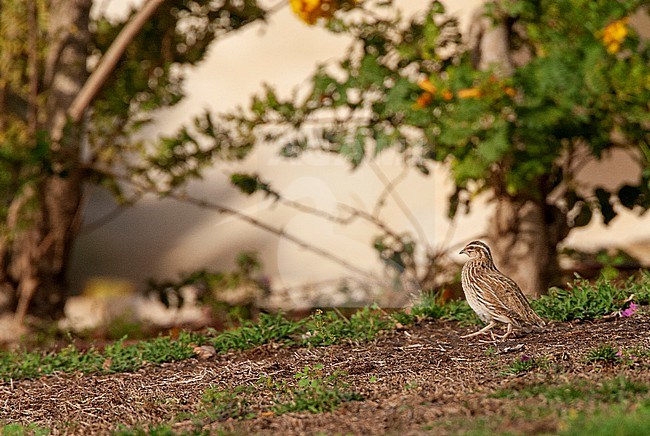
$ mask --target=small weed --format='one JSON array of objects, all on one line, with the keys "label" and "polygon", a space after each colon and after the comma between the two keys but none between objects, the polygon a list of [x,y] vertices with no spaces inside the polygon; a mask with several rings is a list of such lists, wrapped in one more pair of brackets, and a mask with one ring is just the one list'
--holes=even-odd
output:
[{"label": "small weed", "polygon": [[502,372],[502,374],[507,375],[515,375],[523,373],[528,372],[534,369],[542,368],[547,365],[544,360],[540,358],[534,358],[527,355],[523,355],[516,359],[506,368]]},{"label": "small weed", "polygon": [[236,419],[249,418],[255,415],[251,411],[250,403],[246,396],[252,392],[252,388],[245,385],[240,385],[233,389],[221,390],[213,386],[206,388],[203,395],[202,402],[204,406],[204,414],[212,421],[221,421],[230,418]]},{"label": "small weed", "polygon": [[150,424],[145,427],[140,426],[132,428],[123,427],[111,433],[114,436],[201,436],[215,434],[206,430],[196,429],[188,431],[178,432],[172,428],[171,424],[164,424],[156,425]]},{"label": "small weed", "polygon": [[19,352],[15,353],[5,352],[0,353],[0,379],[7,381],[16,379],[35,378],[58,371],[63,372],[80,372],[85,373],[100,372],[109,373],[127,371],[135,371],[147,362],[154,363],[168,362],[186,359],[195,355],[190,344],[194,341],[195,336],[189,333],[181,333],[176,341],[168,337],[161,337],[146,341],[141,341],[132,345],[125,345],[123,339],[107,346],[102,352],[93,347],[83,352],[71,345],[56,352],[44,354],[37,352]]},{"label": "small weed", "polygon": [[271,410],[278,415],[290,412],[301,411],[308,411],[312,413],[321,413],[335,410],[342,402],[359,401],[363,399],[359,394],[348,390],[348,385],[341,382],[340,377],[342,373],[336,372],[328,376],[323,375],[323,365],[316,365],[313,367],[307,366],[293,377],[297,380],[297,387],[291,388],[284,384],[276,386],[280,388],[276,392],[276,401]]},{"label": "small weed", "polygon": [[391,313],[391,319],[392,317],[395,321],[403,326],[407,326],[412,324],[415,322],[416,318],[412,313],[407,313],[403,311],[398,311]]},{"label": "small weed", "polygon": [[597,348],[589,351],[586,356],[586,361],[590,363],[595,363],[614,364],[619,363],[622,361],[620,352],[615,349],[609,344],[603,344]]},{"label": "small weed", "polygon": [[493,346],[489,346],[485,349],[484,353],[487,357],[491,357],[496,355],[498,350]]},{"label": "small weed", "polygon": [[413,381],[405,384],[404,389],[407,390],[411,390],[416,389],[419,387],[419,383],[417,381]]}]

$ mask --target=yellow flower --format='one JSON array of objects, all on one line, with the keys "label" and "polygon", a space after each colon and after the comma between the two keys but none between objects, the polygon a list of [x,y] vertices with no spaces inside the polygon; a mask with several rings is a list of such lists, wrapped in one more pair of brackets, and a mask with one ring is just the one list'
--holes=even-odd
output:
[{"label": "yellow flower", "polygon": [[293,11],[301,20],[310,25],[315,24],[319,18],[324,18],[326,19],[332,17],[338,6],[337,0],[290,0],[290,4]]},{"label": "yellow flower", "polygon": [[451,91],[447,90],[443,90],[441,94],[444,100],[449,101],[453,98],[453,95]]},{"label": "yellow flower", "polygon": [[470,98],[480,98],[482,94],[480,89],[478,88],[469,88],[465,89],[459,90],[457,94],[459,98],[463,99]]},{"label": "yellow flower", "polygon": [[606,26],[602,32],[602,40],[608,52],[613,54],[619,52],[621,44],[625,39],[628,33],[628,29],[627,24],[629,19],[626,17],[615,21]]}]

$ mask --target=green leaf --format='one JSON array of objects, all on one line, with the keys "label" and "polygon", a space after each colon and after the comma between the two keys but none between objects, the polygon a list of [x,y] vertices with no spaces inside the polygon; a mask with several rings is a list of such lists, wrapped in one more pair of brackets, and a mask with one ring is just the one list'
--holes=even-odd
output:
[{"label": "green leaf", "polygon": [[506,152],[510,149],[511,144],[506,123],[501,123],[500,127],[493,131],[491,136],[481,142],[477,148],[477,153],[488,162],[495,162],[502,158]]}]

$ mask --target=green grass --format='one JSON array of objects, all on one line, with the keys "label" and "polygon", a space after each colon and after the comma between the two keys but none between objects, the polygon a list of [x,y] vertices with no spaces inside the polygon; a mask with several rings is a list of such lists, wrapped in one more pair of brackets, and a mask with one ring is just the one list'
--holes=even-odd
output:
[{"label": "green grass", "polygon": [[20,424],[8,424],[0,427],[0,434],[4,436],[21,436],[25,435],[38,436],[45,436],[51,434],[51,430],[47,428],[39,426],[35,424],[24,425]]},{"label": "green grass", "polygon": [[[410,322],[417,317],[424,317],[432,319],[439,319],[451,321],[457,321],[463,325],[473,325],[480,324],[478,317],[464,300],[451,300],[444,302],[438,292],[426,292],[422,294],[419,302],[411,308],[410,315],[411,317]],[[400,323],[407,325],[409,322],[401,322],[398,314],[396,318]],[[406,317],[403,321],[410,321]]]},{"label": "green grass", "polygon": [[171,424],[162,424],[156,425],[150,424],[148,425],[132,428],[122,428],[111,433],[114,436],[204,436],[216,434],[222,434],[215,431],[202,430],[198,428],[192,430],[180,432],[173,429]]},{"label": "green grass", "polygon": [[146,341],[141,341],[131,345],[124,345],[124,339],[108,345],[101,351],[93,347],[83,352],[71,345],[56,352],[43,353],[34,351],[12,352],[0,352],[0,378],[5,381],[38,377],[56,372],[74,372],[91,373],[96,372],[111,373],[137,370],[147,363],[160,363],[186,359],[195,355],[191,345],[196,339],[195,335],[183,331],[176,340],[166,337],[160,337]]},{"label": "green grass", "polygon": [[489,396],[493,398],[504,398],[508,399],[542,397],[550,401],[557,401],[563,403],[570,403],[577,400],[607,403],[614,403],[645,396],[650,389],[646,384],[621,376],[599,382],[588,382],[582,381],[557,385],[549,384],[535,384],[514,388],[500,389]]},{"label": "green grass", "polygon": [[241,385],[230,389],[219,389],[213,386],[206,388],[202,398],[203,412],[208,419],[212,421],[221,421],[229,418],[240,419],[251,417],[255,415],[251,411],[251,403],[246,395],[255,391],[249,385]]},{"label": "green grass", "polygon": [[640,405],[633,407],[617,406],[599,410],[595,412],[583,412],[573,419],[569,419],[565,429],[558,434],[563,436],[579,436],[583,435],[598,436],[634,436],[648,434],[648,430],[650,421],[650,402],[645,402]]},{"label": "green grass", "polygon": [[295,387],[284,383],[275,385],[276,393],[275,404],[271,410],[278,415],[290,412],[303,411],[314,413],[330,412],[334,410],[342,403],[352,401],[360,401],[364,398],[359,394],[349,389],[349,385],[341,381],[342,372],[335,372],[329,375],[323,374],[323,365],[307,366],[301,371],[294,375],[296,382]]},{"label": "green grass", "polygon": [[[300,371],[295,374],[292,381],[276,380],[262,376],[256,384],[235,386],[234,388],[222,389],[212,386],[205,389],[203,397],[203,406],[199,416],[200,420],[212,422],[230,419],[241,419],[250,418],[261,412],[271,412],[276,415],[280,415],[291,412],[307,411],[313,413],[321,413],[335,410],[342,403],[352,401],[359,401],[364,399],[357,393],[349,389],[349,385],[341,379],[346,374],[339,371],[326,375],[321,364],[312,366],[306,366]],[[266,402],[260,407],[259,397],[272,398],[271,402]],[[252,406],[257,403],[256,409]]]}]

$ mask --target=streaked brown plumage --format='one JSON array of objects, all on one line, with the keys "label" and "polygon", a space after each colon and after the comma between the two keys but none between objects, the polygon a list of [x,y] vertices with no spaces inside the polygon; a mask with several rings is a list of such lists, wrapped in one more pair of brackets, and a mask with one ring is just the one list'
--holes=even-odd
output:
[{"label": "streaked brown plumage", "polygon": [[531,326],[542,327],[546,324],[534,311],[519,287],[513,280],[504,275],[495,267],[489,247],[481,241],[471,241],[459,254],[467,254],[470,258],[462,268],[462,286],[467,302],[483,322],[487,324],[484,328],[474,333],[463,336],[465,338],[487,333],[498,323],[503,323],[507,325],[507,332],[501,339],[507,338],[511,333],[513,327],[522,327]]}]

